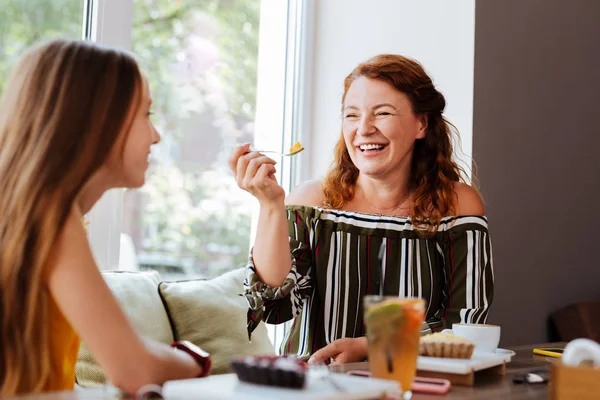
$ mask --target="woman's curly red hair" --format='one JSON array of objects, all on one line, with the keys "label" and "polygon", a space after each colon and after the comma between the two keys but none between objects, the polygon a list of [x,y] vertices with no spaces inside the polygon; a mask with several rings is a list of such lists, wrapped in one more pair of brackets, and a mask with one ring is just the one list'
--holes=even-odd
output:
[{"label": "woman's curly red hair", "polygon": [[[435,233],[443,217],[455,212],[454,182],[460,181],[464,172],[453,159],[452,133],[455,127],[442,116],[446,103],[443,95],[436,90],[431,79],[419,63],[411,59],[399,55],[383,54],[374,57],[356,67],[344,82],[344,94],[342,100],[342,108],[350,85],[359,77],[377,79],[387,82],[401,92],[408,96],[415,114],[426,118],[427,125],[425,138],[416,140],[413,153],[410,183],[410,189],[413,194],[411,208],[411,218],[421,227],[422,233],[427,235]],[[352,163],[342,134],[334,149],[334,161],[324,181],[323,188],[326,206],[336,209],[341,209],[354,197],[356,182],[360,172]]]}]

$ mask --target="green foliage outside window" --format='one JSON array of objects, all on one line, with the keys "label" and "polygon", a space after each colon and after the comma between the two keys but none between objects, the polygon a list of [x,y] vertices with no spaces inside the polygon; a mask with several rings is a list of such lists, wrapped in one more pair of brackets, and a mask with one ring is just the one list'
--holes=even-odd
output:
[{"label": "green foliage outside window", "polygon": [[[235,142],[252,140],[255,109],[260,0],[134,0],[134,16],[132,38],[132,49],[148,79],[153,95],[156,125],[162,134],[167,150],[153,167],[141,196],[137,196],[133,206],[141,207],[138,217],[130,219],[130,224],[141,234],[151,228],[155,231],[151,238],[134,238],[137,252],[170,253],[173,257],[190,259],[202,275],[213,276],[246,262],[250,230],[249,206],[241,203],[233,179],[224,172],[224,159]],[[82,30],[83,0],[0,0],[0,94],[4,88],[10,69],[26,48],[40,40],[56,37],[80,38]]]}]

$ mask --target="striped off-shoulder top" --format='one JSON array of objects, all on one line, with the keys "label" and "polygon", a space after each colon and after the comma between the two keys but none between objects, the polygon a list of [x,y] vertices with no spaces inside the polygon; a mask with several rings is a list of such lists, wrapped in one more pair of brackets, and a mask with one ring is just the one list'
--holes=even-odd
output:
[{"label": "striped off-shoulder top", "polygon": [[[449,328],[454,322],[484,323],[493,297],[494,280],[491,243],[486,218],[479,216],[444,217],[436,234],[430,238],[421,237],[409,217],[380,215],[303,206],[286,206],[292,261],[292,268],[281,287],[269,287],[259,280],[250,255],[243,292],[249,304],[248,321],[249,336],[261,320],[273,324],[295,320],[282,345],[281,354],[296,354],[306,357],[337,339],[364,336],[362,297],[367,294],[379,294],[381,279],[384,295],[420,297],[427,300],[426,320],[423,326],[424,333]],[[383,250],[380,267],[378,257],[382,246]]]}]

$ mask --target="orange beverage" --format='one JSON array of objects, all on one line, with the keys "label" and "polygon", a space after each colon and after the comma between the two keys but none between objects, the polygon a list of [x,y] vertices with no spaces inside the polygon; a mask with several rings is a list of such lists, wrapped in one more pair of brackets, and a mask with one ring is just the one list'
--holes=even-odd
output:
[{"label": "orange beverage", "polygon": [[416,362],[418,356],[421,324],[424,320],[425,304],[424,299],[394,297],[390,296],[365,296],[364,301],[365,311],[364,316],[368,346],[368,354],[371,373],[373,377],[399,381],[405,399],[410,398],[412,394],[412,383],[416,373]]}]

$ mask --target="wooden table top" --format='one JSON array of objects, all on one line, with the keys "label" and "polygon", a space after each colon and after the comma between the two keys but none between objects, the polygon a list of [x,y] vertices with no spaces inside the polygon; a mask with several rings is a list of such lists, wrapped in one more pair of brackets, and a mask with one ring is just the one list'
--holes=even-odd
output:
[{"label": "wooden table top", "polygon": [[[522,377],[524,373],[533,370],[548,369],[550,363],[545,356],[533,355],[533,347],[556,347],[563,348],[567,343],[546,343],[548,344],[526,345],[509,348],[517,353],[506,366],[506,376],[478,376],[473,387],[453,385],[447,395],[443,396],[414,393],[412,399],[417,400],[442,400],[461,399],[465,400],[476,399],[496,400],[548,399],[548,384],[514,384],[512,380],[516,377]],[[368,370],[368,362],[349,364],[329,367],[336,372],[345,372],[351,370]]]},{"label": "wooden table top", "polygon": [[[508,364],[506,376],[491,376],[477,377],[474,387],[468,387],[453,385],[449,393],[445,396],[435,395],[413,394],[413,400],[485,399],[494,400],[548,399],[548,384],[513,384],[512,379],[518,376],[522,376],[525,372],[536,369],[548,369],[549,363],[545,356],[533,355],[532,351],[534,347],[564,347],[566,343],[551,343],[545,344],[519,346],[509,348],[517,353]],[[114,388],[108,386],[100,389],[84,389],[66,392],[60,392],[38,395],[19,396],[14,398],[20,400],[58,400],[123,399]],[[334,371],[343,372],[354,369],[368,370],[368,362],[329,367]]]}]

